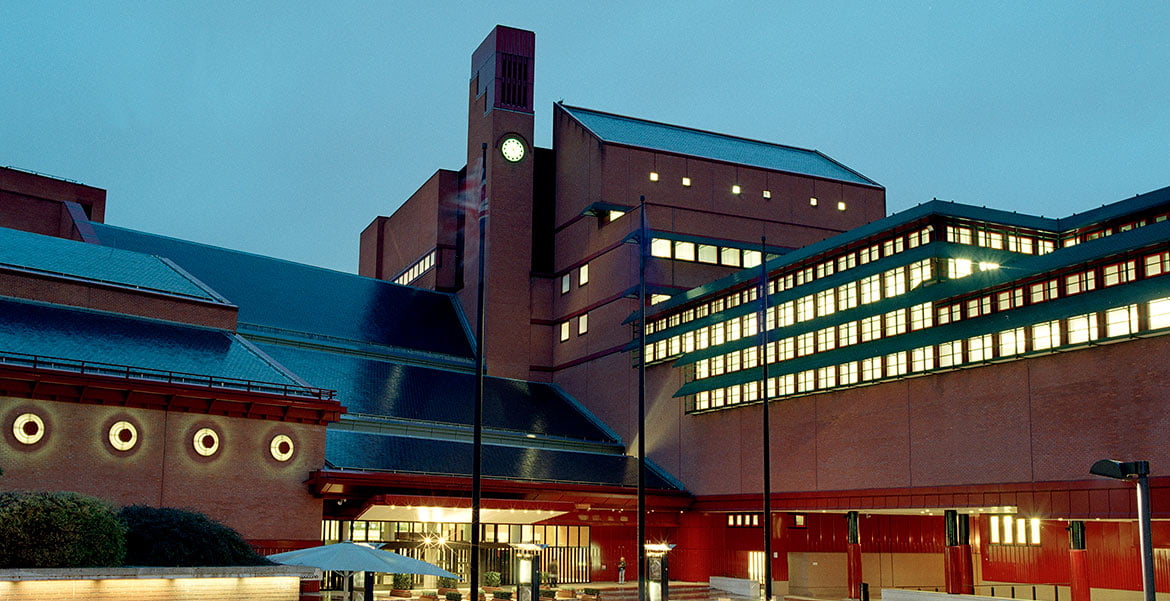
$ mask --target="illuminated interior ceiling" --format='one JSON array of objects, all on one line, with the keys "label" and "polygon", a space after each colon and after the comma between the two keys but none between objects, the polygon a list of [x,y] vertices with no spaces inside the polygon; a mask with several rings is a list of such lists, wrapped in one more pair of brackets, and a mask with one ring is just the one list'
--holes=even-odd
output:
[{"label": "illuminated interior ceiling", "polygon": [[953,510],[960,514],[980,515],[985,514],[1015,514],[1019,511],[1017,506],[986,506],[982,507],[943,507],[921,508],[866,508],[822,510],[813,509],[807,510],[774,510],[779,512],[790,513],[843,513],[849,511],[856,511],[861,514],[886,515],[943,515],[946,510]]},{"label": "illuminated interior ceiling", "polygon": [[[373,521],[391,521],[414,522],[471,523],[472,508],[460,508],[390,505],[370,505],[355,519]],[[565,514],[565,511],[534,509],[502,509],[480,508],[480,523],[519,524],[533,524]]]}]

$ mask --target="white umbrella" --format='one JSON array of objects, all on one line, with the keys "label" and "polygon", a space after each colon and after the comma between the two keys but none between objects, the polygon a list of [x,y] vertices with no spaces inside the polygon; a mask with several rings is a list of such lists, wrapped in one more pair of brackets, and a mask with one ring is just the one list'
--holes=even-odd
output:
[{"label": "white umbrella", "polygon": [[324,570],[346,572],[374,572],[431,575],[458,579],[458,576],[430,563],[372,547],[367,545],[349,542],[342,542],[294,551],[268,555],[268,559],[280,564],[316,567]]}]

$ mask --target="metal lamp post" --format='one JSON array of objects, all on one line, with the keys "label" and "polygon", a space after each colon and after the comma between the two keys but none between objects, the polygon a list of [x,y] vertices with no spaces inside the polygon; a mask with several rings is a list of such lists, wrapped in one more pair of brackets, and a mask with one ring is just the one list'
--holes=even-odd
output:
[{"label": "metal lamp post", "polygon": [[1094,463],[1090,470],[1091,474],[1122,480],[1137,480],[1137,506],[1142,563],[1143,590],[1145,601],[1155,601],[1154,567],[1151,534],[1150,500],[1148,476],[1149,472],[1149,461],[1120,462],[1115,460],[1103,459]]}]

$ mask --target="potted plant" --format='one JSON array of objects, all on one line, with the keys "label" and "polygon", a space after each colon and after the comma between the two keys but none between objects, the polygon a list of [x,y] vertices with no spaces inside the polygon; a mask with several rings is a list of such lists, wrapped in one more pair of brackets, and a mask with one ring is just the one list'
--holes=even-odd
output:
[{"label": "potted plant", "polygon": [[453,592],[449,592],[445,593],[445,597],[446,601],[462,601],[462,593],[455,591]]},{"label": "potted plant", "polygon": [[538,592],[541,599],[551,599],[555,598],[556,594],[555,590],[550,588],[546,588],[546,585],[542,585],[542,589]]},{"label": "potted plant", "polygon": [[437,592],[432,590],[426,590],[421,593],[419,597],[419,601],[438,601]]},{"label": "potted plant", "polygon": [[510,591],[501,590],[493,591],[493,598],[501,600],[511,600],[513,593]]},{"label": "potted plant", "polygon": [[594,588],[583,588],[583,594],[580,601],[598,601],[600,596],[600,589]]},{"label": "potted plant", "polygon": [[501,573],[497,571],[488,571],[483,573],[483,588],[484,592],[491,592],[493,593],[500,590],[501,578]]},{"label": "potted plant", "polygon": [[411,589],[413,585],[413,576],[409,574],[404,574],[396,573],[392,575],[392,589],[390,592],[390,597],[405,598],[409,598],[412,596]]},{"label": "potted plant", "polygon": [[437,583],[438,587],[437,594],[441,596],[451,593],[458,593],[457,588],[456,590],[457,580],[449,577],[439,577]]}]

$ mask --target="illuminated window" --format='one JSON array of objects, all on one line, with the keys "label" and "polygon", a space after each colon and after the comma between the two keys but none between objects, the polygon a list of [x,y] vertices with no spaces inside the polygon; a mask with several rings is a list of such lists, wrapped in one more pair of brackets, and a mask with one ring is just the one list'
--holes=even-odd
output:
[{"label": "illuminated window", "polygon": [[837,384],[837,373],[835,364],[817,369],[817,382],[816,387],[819,389],[823,389],[835,387]]},{"label": "illuminated window", "polygon": [[1031,285],[1029,288],[1030,298],[1030,302],[1034,304],[1058,298],[1059,283],[1056,279]]},{"label": "illuminated window", "polygon": [[1089,314],[1081,315],[1067,318],[1068,338],[1068,344],[1077,344],[1091,341],[1098,338],[1097,321],[1097,316],[1095,312]]},{"label": "illuminated window", "polygon": [[683,177],[682,180],[682,184],[684,187],[688,187],[692,185],[692,181],[691,178],[687,177]]},{"label": "illuminated window", "polygon": [[956,366],[962,363],[962,341],[941,342],[938,346],[938,366],[941,368]]},{"label": "illuminated window", "polygon": [[817,346],[818,352],[822,352],[836,348],[836,337],[837,329],[834,327],[829,327],[817,331]]},{"label": "illuminated window", "polygon": [[118,421],[110,427],[108,434],[108,439],[111,446],[118,451],[127,451],[132,449],[136,444],[138,440],[138,435],[136,427],[131,423],[127,421]]},{"label": "illuminated window", "polygon": [[1105,317],[1106,335],[1110,337],[1127,335],[1137,332],[1138,326],[1137,305],[1129,305],[1106,310]]},{"label": "illuminated window", "polygon": [[1170,298],[1153,299],[1148,303],[1149,319],[1149,328],[1156,329],[1170,327]]},{"label": "illuminated window", "polygon": [[837,210],[840,211],[845,211],[846,209],[846,203],[841,201],[837,202]]},{"label": "illuminated window", "polygon": [[890,377],[902,375],[907,372],[907,354],[904,350],[903,352],[894,353],[886,356],[886,376]]},{"label": "illuminated window", "polygon": [[798,322],[808,321],[815,318],[815,304],[813,295],[808,295],[797,300],[796,313],[796,318]]},{"label": "illuminated window", "polygon": [[857,284],[853,282],[837,287],[838,309],[844,310],[856,307],[858,303],[857,290]]},{"label": "illuminated window", "polygon": [[561,277],[561,294],[565,294],[569,292],[571,287],[571,278],[570,274],[566,274]]},{"label": "illuminated window", "polygon": [[45,426],[41,417],[33,413],[23,413],[16,418],[13,423],[13,433],[18,442],[27,445],[35,444],[41,440],[45,433]]},{"label": "illuminated window", "polygon": [[731,193],[734,195],[740,195],[742,190],[740,185],[736,184],[731,187]]},{"label": "illuminated window", "polygon": [[652,294],[650,298],[650,304],[652,305],[660,303],[669,300],[670,296],[663,294]]},{"label": "illuminated window", "polygon": [[955,279],[962,278],[971,275],[973,272],[973,266],[971,261],[966,259],[948,259],[948,277]]},{"label": "illuminated window", "polygon": [[702,263],[717,264],[718,262],[719,248],[713,245],[699,244],[697,246],[697,260]]},{"label": "illuminated window", "polygon": [[657,172],[651,171],[649,174],[649,180],[653,182],[655,182],[659,181],[659,175]]},{"label": "illuminated window", "polygon": [[951,226],[946,226],[946,236],[947,242],[971,245],[972,243],[972,232],[970,228]]},{"label": "illuminated window", "polygon": [[292,458],[294,451],[294,445],[292,440],[288,435],[280,434],[271,438],[269,450],[273,458],[279,461],[284,462]]},{"label": "illuminated window", "polygon": [[817,206],[818,202],[817,198],[814,197],[810,197],[809,202],[810,206]]},{"label": "illuminated window", "polygon": [[911,352],[911,369],[916,372],[921,371],[927,371],[934,368],[934,346],[928,346],[915,349]]},{"label": "illuminated window", "polygon": [[860,296],[862,304],[867,304],[875,302],[881,299],[881,274],[865,277],[860,282]]},{"label": "illuminated window", "polygon": [[219,450],[220,442],[219,437],[216,431],[210,428],[205,427],[198,430],[193,437],[193,445],[194,449],[199,455],[207,457],[214,455]]},{"label": "illuminated window", "polygon": [[725,247],[721,249],[721,263],[724,265],[739,267],[741,264],[741,251],[737,248]]},{"label": "illuminated window", "polygon": [[761,193],[764,199],[769,199],[771,198],[771,194],[770,190],[765,190]]},{"label": "illuminated window", "polygon": [[933,323],[933,308],[931,302],[915,305],[910,308],[910,330],[917,330],[932,327]]},{"label": "illuminated window", "polygon": [[882,358],[878,357],[873,358],[867,358],[862,361],[862,379],[865,381],[870,381],[880,379],[882,374]]},{"label": "illuminated window", "polygon": [[1015,329],[1003,331],[999,333],[999,342],[998,355],[1004,357],[1018,354],[1025,351],[1025,339],[1024,328],[1015,328]]},{"label": "illuminated window", "polygon": [[672,241],[667,239],[655,238],[651,242],[651,255],[655,257],[664,258],[671,258],[672,254],[671,253]]},{"label": "illuminated window", "polygon": [[689,261],[695,261],[695,245],[693,242],[679,241],[674,241],[674,258],[678,260]]},{"label": "illuminated window", "polygon": [[839,385],[843,386],[848,385],[857,384],[859,377],[859,363],[855,361],[846,363],[840,365],[838,370],[839,374]]},{"label": "illuminated window", "polygon": [[579,268],[578,277],[578,286],[585,286],[589,281],[589,264],[584,264]]},{"label": "illuminated window", "polygon": [[564,342],[568,340],[570,335],[570,326],[568,321],[561,323],[559,327],[559,341]]},{"label": "illuminated window", "polygon": [[750,250],[743,250],[743,267],[748,268],[759,266],[762,260],[762,255],[760,251]]},{"label": "illuminated window", "polygon": [[1060,322],[1055,320],[1031,326],[1032,346],[1033,350],[1043,350],[1052,348],[1060,345]]},{"label": "illuminated window", "polygon": [[838,326],[838,344],[841,346],[848,346],[858,343],[858,337],[859,325],[857,321],[849,321]]},{"label": "illuminated window", "polygon": [[993,353],[992,342],[992,335],[985,335],[972,337],[967,339],[968,347],[968,360],[972,362],[988,360],[992,358]]},{"label": "illuminated window", "polygon": [[615,221],[621,217],[624,216],[625,212],[618,210],[611,210],[606,214],[609,222]]},{"label": "illuminated window", "polygon": [[1170,251],[1166,251],[1145,257],[1145,273],[1146,277],[1151,277],[1170,272]]},{"label": "illuminated window", "polygon": [[817,316],[826,316],[835,312],[836,306],[835,289],[832,288],[816,293]]},{"label": "illuminated window", "polygon": [[[582,314],[578,319],[578,334],[582,335],[588,332],[588,314]],[[674,343],[678,341],[678,336],[671,339]]]},{"label": "illuminated window", "polygon": [[864,342],[875,340],[881,337],[881,315],[876,315],[865,318],[861,321],[861,341]]},{"label": "illuminated window", "polygon": [[1066,294],[1071,295],[1093,290],[1095,289],[1095,272],[1091,271],[1084,272],[1070,275],[1065,277]]},{"label": "illuminated window", "polygon": [[1136,261],[1132,260],[1121,263],[1112,265],[1108,265],[1103,268],[1103,283],[1106,287],[1128,282],[1133,281],[1136,277]]}]

